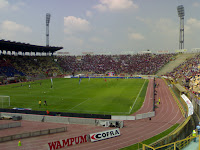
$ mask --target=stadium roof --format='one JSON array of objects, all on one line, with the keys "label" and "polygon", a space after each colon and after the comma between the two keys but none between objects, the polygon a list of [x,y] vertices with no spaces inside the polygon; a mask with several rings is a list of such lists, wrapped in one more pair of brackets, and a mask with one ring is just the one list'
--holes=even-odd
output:
[{"label": "stadium roof", "polygon": [[47,53],[49,52],[54,53],[56,51],[63,49],[63,47],[53,47],[55,46],[51,47],[52,46],[48,47],[44,46],[32,45],[28,43],[23,43],[19,42],[11,41],[0,40],[0,50],[3,51],[11,51],[11,52],[13,51],[18,53],[19,52],[42,52]]}]

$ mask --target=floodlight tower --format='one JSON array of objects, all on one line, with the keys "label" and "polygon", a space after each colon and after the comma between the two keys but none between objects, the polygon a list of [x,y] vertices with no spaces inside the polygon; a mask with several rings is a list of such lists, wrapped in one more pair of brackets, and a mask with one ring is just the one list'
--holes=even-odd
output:
[{"label": "floodlight tower", "polygon": [[47,13],[46,16],[46,45],[48,48],[49,44],[49,29],[50,17],[51,17],[50,13]]},{"label": "floodlight tower", "polygon": [[185,17],[184,9],[183,5],[180,5],[177,7],[178,15],[180,18],[180,27],[179,42],[179,49],[184,49],[184,15]]}]

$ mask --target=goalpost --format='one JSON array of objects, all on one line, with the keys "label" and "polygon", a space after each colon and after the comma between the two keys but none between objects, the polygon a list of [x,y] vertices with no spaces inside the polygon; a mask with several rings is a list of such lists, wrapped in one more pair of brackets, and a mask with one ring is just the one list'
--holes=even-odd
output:
[{"label": "goalpost", "polygon": [[0,103],[1,103],[0,107],[3,108],[10,106],[10,96],[0,95]]}]

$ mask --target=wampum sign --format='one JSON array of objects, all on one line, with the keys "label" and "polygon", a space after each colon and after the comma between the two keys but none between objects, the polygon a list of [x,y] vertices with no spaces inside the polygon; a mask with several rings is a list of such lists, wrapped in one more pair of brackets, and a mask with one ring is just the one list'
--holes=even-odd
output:
[{"label": "wampum sign", "polygon": [[83,143],[88,142],[88,137],[87,135],[84,135],[76,137],[60,140],[51,142],[48,143],[48,150],[54,150],[70,146]]},{"label": "wampum sign", "polygon": [[92,142],[98,141],[114,137],[121,135],[120,134],[119,128],[115,129],[114,129],[101,132],[90,134],[91,143]]}]

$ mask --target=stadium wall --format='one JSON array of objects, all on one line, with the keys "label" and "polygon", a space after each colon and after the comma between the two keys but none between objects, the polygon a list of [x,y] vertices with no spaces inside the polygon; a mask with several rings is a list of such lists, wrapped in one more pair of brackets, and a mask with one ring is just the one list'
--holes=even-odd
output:
[{"label": "stadium wall", "polygon": [[12,123],[0,124],[0,130],[11,128],[20,127],[21,126],[21,122],[14,122]]},{"label": "stadium wall", "polygon": [[111,116],[111,119],[116,120],[114,119],[119,120],[136,120],[148,118],[156,116],[155,115],[155,111],[146,113],[140,114],[135,115],[137,116]]},{"label": "stadium wall", "polygon": [[68,124],[80,124],[95,125],[95,120],[97,119],[81,118],[75,118],[69,117],[55,116],[39,115],[26,114],[16,113],[12,114],[14,113],[9,113],[1,112],[1,116],[11,116],[9,117],[17,116],[21,116],[22,118],[22,120],[32,121],[47,122],[61,123]]},{"label": "stadium wall", "polygon": [[57,133],[63,132],[67,131],[67,127],[63,127],[59,128],[55,128],[53,129],[41,130],[32,132],[28,132],[19,134],[16,134],[8,136],[4,136],[0,137],[0,142],[4,142],[13,140],[26,138],[39,136],[44,135],[52,134]]},{"label": "stadium wall", "polygon": [[[50,112],[49,115],[53,116],[57,116],[72,117],[87,118],[92,118],[107,119],[111,119],[111,115],[94,114],[90,114],[74,113],[58,112]],[[46,111],[42,111],[28,110],[24,110],[26,109],[22,110],[20,107],[20,110],[16,109],[6,109],[0,108],[0,112],[16,113],[28,114],[41,115],[46,115],[47,113]]]}]

